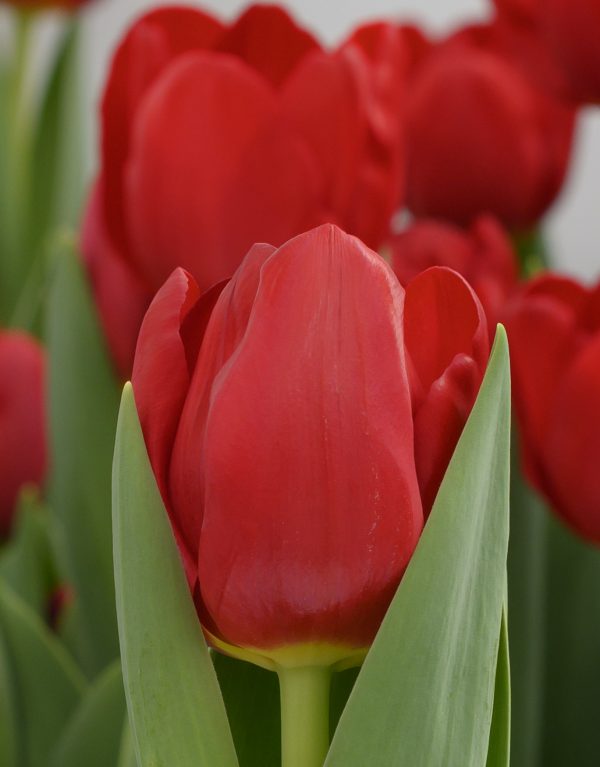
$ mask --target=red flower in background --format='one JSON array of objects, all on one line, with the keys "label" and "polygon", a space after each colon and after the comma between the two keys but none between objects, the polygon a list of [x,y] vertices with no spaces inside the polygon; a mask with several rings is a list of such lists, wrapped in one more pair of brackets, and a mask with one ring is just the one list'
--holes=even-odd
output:
[{"label": "red flower in background", "polygon": [[486,320],[472,291],[460,276],[446,269],[432,269],[416,278],[405,292],[381,257],[333,226],[323,226],[276,248],[264,244],[253,247],[229,284],[202,296],[192,276],[178,269],[157,294],[143,322],[136,353],[132,382],[149,455],[178,540],[202,624],[216,645],[236,655],[238,648],[250,649],[264,662],[296,663],[309,643],[316,647],[309,662],[331,664],[358,656],[371,643],[421,533],[423,516],[417,473],[427,513],[479,388],[488,356]]},{"label": "red flower in background", "polygon": [[40,485],[44,480],[47,464],[46,431],[44,397],[45,361],[43,350],[36,341],[23,333],[15,331],[2,331],[0,338],[0,537],[6,536],[10,530],[17,500],[22,487],[28,484]]},{"label": "red flower in background", "polygon": [[492,340],[506,302],[517,285],[518,275],[518,266],[515,253],[507,234],[496,220],[488,216],[481,216],[467,230],[442,221],[425,219],[415,221],[405,230],[393,237],[390,243],[393,269],[401,283],[405,286],[419,273],[432,266],[446,266],[461,274],[474,289],[483,306]]},{"label": "red flower in background", "polygon": [[511,305],[506,320],[511,352],[514,399],[522,437],[525,470],[531,481],[563,519],[583,536],[600,544],[600,481],[598,443],[600,427],[600,287],[589,289],[568,278],[547,274],[530,281]]},{"label": "red flower in background", "polygon": [[[101,181],[91,200],[82,244],[111,346],[122,375],[128,376],[137,329],[150,298],[175,267],[182,266],[192,273],[202,290],[232,274],[253,242],[267,241],[279,244],[307,228],[326,221],[336,222],[376,248],[383,241],[401,194],[401,150],[395,46],[401,38],[383,31],[367,53],[357,43],[349,42],[329,53],[277,7],[253,6],[229,27],[192,8],[161,8],[144,16],[129,32],[114,57],[103,101]],[[115,274],[122,275],[122,296],[111,296],[108,288]],[[125,300],[130,287],[133,298]]]},{"label": "red flower in background", "polygon": [[412,212],[421,217],[444,218],[465,227],[481,213],[494,214],[508,229],[523,230],[535,226],[560,191],[569,163],[575,112],[551,93],[557,76],[544,51],[528,45],[523,38],[509,37],[506,29],[470,27],[437,46],[419,69],[410,89],[407,123],[407,203]]}]

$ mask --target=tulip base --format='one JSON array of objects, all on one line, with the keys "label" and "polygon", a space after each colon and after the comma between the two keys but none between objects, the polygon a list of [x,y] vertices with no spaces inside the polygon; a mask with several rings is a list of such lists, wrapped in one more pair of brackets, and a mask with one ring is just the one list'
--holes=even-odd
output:
[{"label": "tulip base", "polygon": [[301,667],[297,668],[278,668],[280,688],[282,735],[282,767],[323,767],[329,747],[329,707],[331,672],[329,667]]}]

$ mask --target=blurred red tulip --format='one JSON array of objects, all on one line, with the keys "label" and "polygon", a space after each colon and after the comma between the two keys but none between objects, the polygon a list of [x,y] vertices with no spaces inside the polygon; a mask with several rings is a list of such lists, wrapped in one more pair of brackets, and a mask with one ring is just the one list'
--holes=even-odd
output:
[{"label": "blurred red tulip", "polygon": [[[229,284],[201,296],[195,280],[183,270],[176,270],[156,296],[142,324],[134,366],[133,385],[149,455],[170,516],[203,626],[218,647],[236,655],[241,647],[271,661],[294,663],[309,650],[312,663],[331,664],[360,656],[372,640],[416,544],[424,522],[417,470],[428,511],[473,402],[487,359],[487,332],[482,310],[463,278],[447,269],[432,269],[416,278],[405,293],[384,260],[357,240],[329,224],[297,237],[278,249],[267,245],[254,245]],[[403,335],[410,363],[410,389]]]},{"label": "blurred red tulip", "polygon": [[499,28],[472,27],[461,32],[438,46],[420,68],[412,84],[409,99],[407,125],[407,200],[409,208],[418,216],[443,218],[465,226],[482,213],[492,214],[511,230],[524,230],[535,226],[560,191],[569,162],[574,122],[574,110],[552,94],[556,72],[540,48],[528,46],[523,38],[508,38],[508,30]]},{"label": "blurred red tulip", "polygon": [[43,351],[37,342],[25,334],[17,331],[1,331],[0,337],[0,537],[6,536],[10,530],[17,500],[22,487],[29,484],[40,485],[44,480],[47,463],[44,394],[45,360]]},{"label": "blurred red tulip", "polygon": [[542,0],[494,0],[494,3],[501,15],[512,19],[518,23],[530,24],[535,22],[542,7]]},{"label": "blurred red tulip", "polygon": [[[280,244],[301,231],[326,221],[337,222],[375,248],[382,243],[401,194],[401,152],[397,82],[392,82],[394,35],[371,56],[352,40],[328,53],[278,7],[253,6],[229,27],[192,8],[162,8],[148,14],[132,27],[115,56],[103,99],[101,181],[91,200],[83,247],[96,285],[108,284],[114,277],[101,275],[102,271],[129,273],[126,281],[135,283],[132,316],[122,327],[128,308],[124,295],[98,301],[110,338],[127,333],[121,347],[134,347],[140,294],[153,294],[177,265],[190,270],[202,290],[232,274],[253,242],[265,241]],[[113,352],[123,376],[129,375],[131,360],[120,348]]]},{"label": "blurred red tulip", "polygon": [[482,216],[476,220],[468,230],[441,221],[428,219],[417,220],[391,240],[392,266],[401,284],[406,286],[413,277],[431,266],[446,266],[461,274],[474,289],[484,307],[492,340],[506,302],[517,285],[518,269],[516,255],[507,234],[496,220],[488,216]]},{"label": "blurred red tulip", "polygon": [[590,290],[568,278],[547,274],[531,281],[513,301],[506,317],[511,350],[514,398],[522,438],[525,470],[531,481],[561,517],[585,538],[600,544],[600,473],[597,468],[600,456],[600,286]]}]

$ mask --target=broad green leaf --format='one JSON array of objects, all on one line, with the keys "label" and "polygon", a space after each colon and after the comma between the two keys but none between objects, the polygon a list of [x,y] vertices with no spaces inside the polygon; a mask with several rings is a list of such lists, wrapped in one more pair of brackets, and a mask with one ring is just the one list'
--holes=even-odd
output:
[{"label": "broad green leaf", "polygon": [[14,682],[10,670],[10,661],[5,641],[0,630],[0,767],[17,767],[18,763],[17,740],[17,717]]},{"label": "broad green leaf", "polygon": [[127,717],[123,726],[117,767],[137,767],[137,762],[131,733],[131,729]]},{"label": "broad green leaf", "polygon": [[118,408],[118,390],[90,294],[79,260],[73,249],[66,244],[56,256],[47,319],[47,335],[49,350],[50,431],[53,466],[50,491],[52,508],[56,514],[60,552],[66,575],[75,592],[81,660],[86,671],[93,676],[118,656],[112,553],[110,478],[115,425]]},{"label": "broad green leaf", "polygon": [[541,767],[596,767],[600,762],[600,727],[598,727],[600,691],[600,550],[569,531],[554,515],[548,514],[549,542],[547,568],[546,662],[545,667],[543,748],[540,763]]},{"label": "broad green leaf", "polygon": [[113,493],[115,577],[122,664],[128,708],[138,762],[145,767],[235,767],[238,763],[222,697],[212,662],[195,611],[171,529],[148,459],[130,384],[124,389],[118,423],[113,475]]},{"label": "broad green leaf", "polygon": [[471,415],[451,461],[423,535],[363,667],[343,713],[325,767],[362,767],[373,763],[374,753],[379,767],[486,767],[495,687],[501,619],[505,593],[508,534],[510,418],[510,390],[508,348],[503,328],[499,328],[487,373]]},{"label": "broad green leaf", "polygon": [[49,754],[54,746],[62,729],[77,706],[83,693],[85,684],[81,674],[58,640],[31,609],[4,584],[0,582],[0,628],[5,640],[16,694],[18,731],[21,752],[20,767],[47,767]]},{"label": "broad green leaf", "polygon": [[544,656],[546,639],[544,622],[546,591],[547,513],[538,499],[525,482],[520,467],[517,435],[514,434],[511,479],[511,518],[508,563],[508,590],[512,693],[511,767],[531,767],[537,764],[540,756],[543,697]]},{"label": "broad green leaf", "polygon": [[273,672],[265,670],[246,662],[227,657],[215,651],[212,656],[226,708],[240,767],[278,767],[281,763],[281,732],[278,676]]},{"label": "broad green leaf", "polygon": [[498,653],[493,710],[486,767],[508,767],[511,763],[511,671],[509,657],[509,646],[506,611],[504,611],[503,615]]},{"label": "broad green leaf", "polygon": [[50,519],[48,511],[41,503],[35,489],[22,492],[17,512],[15,525],[10,540],[0,555],[0,577],[37,613],[43,617],[47,614],[48,605],[51,594],[57,582],[57,575],[50,535],[49,525]]},{"label": "broad green leaf", "polygon": [[104,671],[88,690],[61,736],[50,763],[52,767],[105,767],[116,764],[119,756],[125,711],[125,702],[120,663],[116,661]]}]

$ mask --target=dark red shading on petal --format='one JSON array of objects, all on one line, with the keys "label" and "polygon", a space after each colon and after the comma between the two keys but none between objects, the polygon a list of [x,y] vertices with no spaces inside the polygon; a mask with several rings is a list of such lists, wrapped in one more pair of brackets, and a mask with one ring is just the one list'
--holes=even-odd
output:
[{"label": "dark red shading on petal", "polygon": [[221,23],[207,14],[191,8],[174,6],[157,9],[143,16],[130,30],[117,50],[112,63],[102,104],[102,146],[103,170],[106,180],[103,198],[110,234],[121,248],[127,251],[128,239],[124,203],[123,174],[130,148],[131,137],[138,110],[145,96],[161,74],[185,52],[210,48],[217,42],[224,29]]},{"label": "dark red shading on petal", "polygon": [[276,6],[262,5],[253,5],[244,12],[224,34],[217,45],[217,50],[238,56],[276,87],[280,87],[305,55],[312,50],[320,50],[320,45],[312,35],[297,25],[285,10]]},{"label": "dark red shading on petal", "polygon": [[425,514],[429,513],[450,460],[476,398],[486,369],[489,352],[487,325],[483,309],[474,292],[460,275],[446,268],[434,267],[422,273],[409,283],[406,294],[404,324],[407,353],[411,363],[411,391],[413,400],[415,453],[417,469]]},{"label": "dark red shading on petal", "polygon": [[104,333],[117,370],[122,380],[126,380],[131,376],[132,363],[140,325],[152,298],[152,292],[139,278],[114,247],[107,231],[103,215],[102,202],[102,180],[98,180],[90,196],[83,226],[81,246]]},{"label": "dark red shading on petal", "polygon": [[4,331],[0,335],[0,538],[6,536],[10,530],[19,493],[23,486],[29,484],[40,485],[44,480],[48,463],[47,448],[45,401],[45,357],[43,349],[36,341],[20,331]]}]

